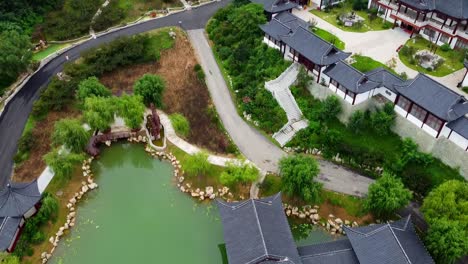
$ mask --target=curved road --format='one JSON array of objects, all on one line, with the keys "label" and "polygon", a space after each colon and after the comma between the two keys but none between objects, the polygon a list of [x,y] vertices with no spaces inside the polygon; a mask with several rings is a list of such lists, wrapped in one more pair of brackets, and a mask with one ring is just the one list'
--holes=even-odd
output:
[{"label": "curved road", "polygon": [[82,52],[92,48],[111,41],[122,36],[128,36],[137,34],[163,27],[179,25],[179,21],[183,22],[180,24],[185,30],[204,28],[206,23],[218,9],[228,4],[231,0],[223,0],[223,1],[205,5],[191,10],[178,13],[157,19],[138,24],[91,39],[71,49],[52,60],[45,66],[31,77],[25,85],[7,105],[0,117],[0,187],[4,187],[10,179],[13,166],[13,158],[17,150],[17,143],[21,135],[28,117],[31,111],[34,101],[39,97],[40,91],[49,81],[52,76],[61,71],[66,61],[65,57],[68,56],[70,61],[76,60]]}]

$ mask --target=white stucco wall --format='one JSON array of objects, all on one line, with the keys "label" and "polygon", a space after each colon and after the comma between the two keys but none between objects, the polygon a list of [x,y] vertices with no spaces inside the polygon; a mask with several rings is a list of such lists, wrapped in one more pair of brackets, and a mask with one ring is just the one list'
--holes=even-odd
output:
[{"label": "white stucco wall", "polygon": [[361,94],[357,94],[356,97],[355,102],[354,104],[356,105],[362,103],[370,98],[372,93],[373,93],[373,90],[371,90],[369,91]]},{"label": "white stucco wall", "polygon": [[408,111],[406,111],[402,108],[397,105],[395,105],[394,109],[396,113],[403,117],[404,118],[406,118],[407,112]]},{"label": "white stucco wall", "polygon": [[[458,146],[462,148],[465,151],[468,146],[468,139],[465,138],[456,132],[454,131],[453,130],[448,139],[453,142]],[[466,155],[468,155],[467,153]]]},{"label": "white stucco wall", "polygon": [[462,87],[464,87],[468,86],[468,74],[465,74],[464,78],[462,82]]},{"label": "white stucco wall", "polygon": [[279,50],[280,48],[280,47],[274,44],[275,43],[269,40],[267,39],[269,38],[265,37],[263,38],[263,42],[269,46],[269,47],[274,48]]},{"label": "white stucco wall", "polygon": [[434,137],[437,137],[438,131],[437,131],[425,124],[422,127],[423,130],[429,134]]}]

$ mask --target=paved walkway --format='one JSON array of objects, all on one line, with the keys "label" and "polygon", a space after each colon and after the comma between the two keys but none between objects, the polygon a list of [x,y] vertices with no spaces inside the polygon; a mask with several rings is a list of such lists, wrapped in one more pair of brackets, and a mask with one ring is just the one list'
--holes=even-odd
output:
[{"label": "paved walkway", "polygon": [[274,133],[273,137],[282,147],[291,140],[298,131],[307,127],[309,122],[303,118],[303,115],[292,94],[289,88],[296,80],[299,72],[299,64],[293,63],[277,78],[265,83],[265,88],[272,93],[273,96],[286,113],[288,121],[278,132]]},{"label": "paved walkway", "polygon": [[[185,152],[191,155],[195,154],[203,150],[189,143],[177,135],[168,116],[163,112],[157,109],[157,112],[160,118],[160,121],[164,128],[164,133],[168,141],[170,142]],[[208,155],[208,161],[212,164],[220,166],[225,166],[229,163],[233,163],[238,164],[243,162],[238,159],[229,158],[215,155]]]},{"label": "paved walkway", "polygon": [[[396,66],[394,69],[397,73],[406,72],[409,78],[415,77],[419,72],[408,67],[401,62],[396,51],[400,45],[402,45],[408,41],[410,35],[398,27],[392,30],[372,31],[361,33],[350,32],[341,30],[333,25],[309,12],[311,9],[303,10],[299,10],[293,9],[293,13],[297,16],[306,21],[311,21],[313,20],[317,22],[317,26],[332,33],[346,43],[345,51],[370,57],[385,64],[393,59],[396,61]],[[462,68],[461,70],[443,77],[436,77],[428,75],[432,78],[442,83],[456,92],[468,95],[461,90],[457,88],[457,84],[461,81],[466,70]]]},{"label": "paved walkway", "polygon": [[[278,172],[278,160],[287,154],[269,141],[255,129],[251,127],[239,116],[235,107],[228,88],[217,64],[211,49],[205,36],[203,29],[188,30],[189,37],[202,67],[206,74],[206,82],[212,98],[221,119],[224,125],[234,142],[245,156],[263,170],[268,171]],[[368,186],[373,180],[358,174],[350,171],[345,168],[327,161],[318,159],[321,169],[321,173],[318,181],[324,183],[325,188],[331,190],[351,195],[361,196],[367,193]],[[255,193],[255,190],[251,190],[251,193]]]}]

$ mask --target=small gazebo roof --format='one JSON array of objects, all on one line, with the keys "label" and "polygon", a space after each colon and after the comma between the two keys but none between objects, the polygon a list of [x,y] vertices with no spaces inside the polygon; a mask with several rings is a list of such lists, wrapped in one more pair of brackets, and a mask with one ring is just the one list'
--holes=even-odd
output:
[{"label": "small gazebo roof", "polygon": [[36,180],[29,183],[11,183],[7,185],[4,189],[0,191],[0,217],[21,217],[34,206],[40,201],[41,197]]}]

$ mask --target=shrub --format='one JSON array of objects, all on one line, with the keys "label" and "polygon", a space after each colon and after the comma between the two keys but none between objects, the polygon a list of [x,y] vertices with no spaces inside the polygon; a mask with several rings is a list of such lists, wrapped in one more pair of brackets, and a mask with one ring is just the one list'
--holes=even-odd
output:
[{"label": "shrub", "polygon": [[100,9],[102,10],[101,14],[97,17],[92,25],[93,29],[96,31],[101,31],[115,25],[125,17],[125,13],[123,9],[119,7],[119,2],[117,1],[110,1],[110,3],[105,7]]},{"label": "shrub", "polygon": [[317,161],[309,156],[295,155],[293,156],[288,156],[281,159],[279,163],[280,170],[280,174],[282,178],[282,190],[289,195],[295,195],[308,202],[314,202],[319,200],[319,196],[322,186],[323,185],[313,180],[318,176],[319,168]]},{"label": "shrub", "polygon": [[1,49],[0,58],[0,97],[3,93],[2,87],[7,87],[15,81],[19,74],[27,70],[32,58],[31,44],[28,36],[17,31],[13,30],[8,30],[4,31],[0,31],[0,51]]},{"label": "shrub", "polygon": [[391,131],[392,127],[394,126],[395,122],[396,115],[393,109],[393,105],[391,104],[386,104],[383,110],[377,110],[371,114],[371,125],[373,129],[377,134],[382,135],[387,135],[392,132]]},{"label": "shrub", "polygon": [[134,84],[134,90],[135,94],[142,96],[144,102],[148,107],[152,103],[154,103],[156,107],[162,107],[162,95],[165,88],[165,82],[161,77],[157,75],[146,74]]},{"label": "shrub", "polygon": [[451,50],[451,48],[449,44],[446,43],[442,45],[441,44],[440,49],[445,52],[446,52],[450,50]]},{"label": "shrub", "polygon": [[197,153],[192,155],[188,157],[187,158],[184,163],[183,168],[184,171],[187,175],[192,176],[200,176],[207,173],[209,170],[211,166],[208,160],[208,156],[209,155],[204,152],[199,152]]},{"label": "shrub", "polygon": [[304,66],[301,65],[297,76],[296,83],[297,87],[304,89],[307,89],[309,85],[312,80],[312,77],[308,75],[308,74]]},{"label": "shrub", "polygon": [[199,81],[204,82],[205,80],[205,74],[202,68],[199,64],[197,64],[194,66],[194,70],[196,73],[197,77]]},{"label": "shrub", "polygon": [[88,142],[91,135],[85,130],[81,124],[81,122],[75,119],[63,119],[56,122],[55,125],[54,131],[52,135],[52,141],[55,146],[65,145],[68,149],[75,153],[81,153],[84,149]]},{"label": "shrub", "polygon": [[20,163],[24,161],[28,158],[30,150],[34,145],[36,141],[35,136],[34,138],[32,130],[25,130],[23,135],[21,137],[18,142],[18,149],[17,153],[14,158],[15,163]]},{"label": "shrub", "polygon": [[240,183],[243,185],[250,183],[254,181],[258,178],[259,171],[256,167],[251,164],[244,164],[240,166],[232,163],[229,163],[224,171],[221,173],[220,178],[221,183],[225,185],[231,186],[231,187],[238,183]]},{"label": "shrub", "polygon": [[388,218],[392,216],[395,212],[397,210],[407,205],[411,199],[412,196],[410,191],[404,187],[403,183],[393,175],[388,173],[384,172],[382,176],[374,183],[369,186],[368,196],[367,197],[364,204],[365,208],[370,211],[375,215],[379,217]]},{"label": "shrub", "polygon": [[104,131],[108,130],[115,119],[115,114],[116,110],[115,99],[111,97],[107,98],[99,97],[90,97],[85,100],[84,109],[84,119],[90,126],[94,130]]},{"label": "shrub", "polygon": [[366,9],[367,7],[368,2],[364,0],[353,0],[352,2],[352,6],[353,10],[359,11],[362,10]]},{"label": "shrub", "polygon": [[363,111],[357,110],[351,115],[347,125],[348,129],[349,129],[356,134],[359,134],[366,130],[366,117]]},{"label": "shrub", "polygon": [[5,264],[20,264],[20,260],[17,256],[10,254],[6,252],[2,252],[1,254],[0,252],[0,263]]},{"label": "shrub", "polygon": [[322,105],[318,113],[318,116],[319,120],[323,120],[322,121],[331,119],[336,117],[342,111],[342,107],[339,98],[333,95],[328,97],[324,100]]},{"label": "shrub", "polygon": [[32,115],[38,118],[42,118],[51,110],[55,111],[59,111],[65,108],[66,106],[71,104],[74,98],[75,84],[70,81],[60,81],[57,77],[53,77],[46,89],[41,92],[40,99],[34,103],[32,110]]},{"label": "shrub", "polygon": [[190,131],[190,125],[188,121],[182,114],[178,113],[174,113],[169,116],[171,122],[177,134],[181,135],[182,137],[186,137],[189,135]]},{"label": "shrub", "polygon": [[117,114],[124,119],[126,126],[132,129],[136,129],[140,128],[144,120],[145,106],[142,101],[142,97],[137,95],[132,96],[124,94],[117,100]]},{"label": "shrub", "polygon": [[110,90],[100,83],[98,79],[94,76],[93,76],[81,81],[78,86],[77,96],[79,100],[83,101],[87,98],[93,96],[108,97],[112,95]]},{"label": "shrub", "polygon": [[51,168],[54,173],[56,178],[61,179],[69,180],[76,165],[83,161],[84,155],[80,154],[70,153],[69,154],[63,153],[59,153],[58,149],[55,149],[45,155],[44,159],[47,165]]},{"label": "shrub", "polygon": [[468,86],[464,86],[463,88],[462,86],[462,90],[466,93],[468,93]]}]

